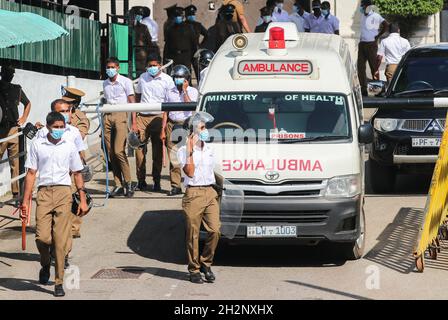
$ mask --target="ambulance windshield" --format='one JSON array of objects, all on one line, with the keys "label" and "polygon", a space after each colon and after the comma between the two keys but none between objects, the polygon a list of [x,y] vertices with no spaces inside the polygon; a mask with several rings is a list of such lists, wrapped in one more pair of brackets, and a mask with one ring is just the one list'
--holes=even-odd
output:
[{"label": "ambulance windshield", "polygon": [[[268,141],[276,140],[281,143],[323,140],[327,141],[345,139],[350,139],[349,115],[346,96],[341,94],[309,93],[261,92],[254,92],[250,93],[230,93],[208,94],[203,99],[202,110],[211,114],[215,119],[208,127],[227,140],[231,137],[233,141],[247,140],[254,136],[258,142],[264,138]],[[222,138],[214,139],[218,143]]]}]

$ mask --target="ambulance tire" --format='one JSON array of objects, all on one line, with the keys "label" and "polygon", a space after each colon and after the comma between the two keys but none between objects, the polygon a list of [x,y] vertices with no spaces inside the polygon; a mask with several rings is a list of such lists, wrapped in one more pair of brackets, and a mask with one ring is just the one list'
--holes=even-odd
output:
[{"label": "ambulance tire", "polygon": [[363,208],[361,211],[359,226],[361,231],[360,236],[356,241],[347,243],[342,243],[340,247],[341,251],[340,250],[341,255],[344,259],[351,260],[357,260],[361,259],[364,253],[365,248],[366,236],[366,230],[365,213]]},{"label": "ambulance tire", "polygon": [[397,173],[395,167],[391,166],[384,166],[380,164],[376,161],[370,158],[368,163],[370,183],[373,193],[378,194],[385,194],[393,192],[395,188],[395,184]]}]

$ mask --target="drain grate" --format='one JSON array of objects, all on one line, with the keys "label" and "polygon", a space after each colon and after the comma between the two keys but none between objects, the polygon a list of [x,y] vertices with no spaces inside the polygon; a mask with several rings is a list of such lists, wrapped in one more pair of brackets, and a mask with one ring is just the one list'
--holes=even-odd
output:
[{"label": "drain grate", "polygon": [[91,277],[91,279],[138,279],[144,271],[144,269],[133,269],[126,268],[122,269],[103,269],[99,270],[96,274]]}]

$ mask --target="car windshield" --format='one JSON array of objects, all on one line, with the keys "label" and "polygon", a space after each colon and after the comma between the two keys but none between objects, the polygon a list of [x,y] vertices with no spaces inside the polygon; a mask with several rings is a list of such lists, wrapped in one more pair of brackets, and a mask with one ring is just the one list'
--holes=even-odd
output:
[{"label": "car windshield", "polygon": [[448,88],[448,53],[444,51],[430,51],[421,53],[417,55],[408,57],[405,62],[393,87],[392,94],[397,94],[409,92],[424,93],[430,94]]},{"label": "car windshield", "polygon": [[202,101],[202,110],[211,114],[215,120],[208,126],[218,132],[222,138],[233,141],[247,140],[251,137],[255,137],[259,144],[262,139],[268,141],[275,141],[282,143],[313,141],[330,141],[350,138],[349,116],[346,96],[341,94],[323,93],[312,93],[306,92],[302,93],[270,92],[256,92],[246,93],[227,93],[207,94]]}]

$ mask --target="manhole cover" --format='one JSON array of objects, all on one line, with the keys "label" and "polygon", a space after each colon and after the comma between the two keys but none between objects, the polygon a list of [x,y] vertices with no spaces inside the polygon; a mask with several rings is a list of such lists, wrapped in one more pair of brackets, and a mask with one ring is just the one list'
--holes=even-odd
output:
[{"label": "manhole cover", "polygon": [[97,272],[94,276],[91,277],[91,279],[138,279],[140,276],[144,271],[143,269],[101,269],[101,270]]}]

